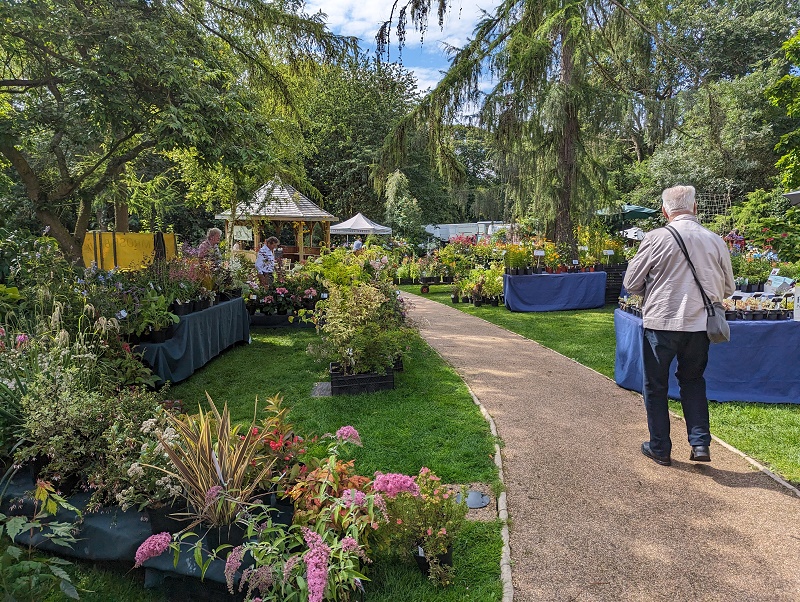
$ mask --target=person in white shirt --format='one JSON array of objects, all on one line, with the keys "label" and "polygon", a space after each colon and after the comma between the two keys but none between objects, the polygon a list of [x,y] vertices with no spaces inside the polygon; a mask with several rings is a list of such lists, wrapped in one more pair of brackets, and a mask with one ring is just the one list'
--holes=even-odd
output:
[{"label": "person in white shirt", "polygon": [[[707,314],[700,290],[685,256],[676,240],[667,228],[658,228],[647,233],[626,271],[624,286],[628,292],[643,297],[643,324],[644,330],[643,353],[644,383],[643,394],[651,439],[641,445],[641,453],[661,465],[669,466],[671,462],[670,422],[667,404],[670,366],[673,359],[677,357],[677,375],[689,442],[691,446],[690,461],[710,462],[709,446],[711,441],[708,406],[704,373],[708,360],[709,340],[706,330]],[[696,216],[695,188],[689,186],[675,186],[662,192],[662,211],[670,226],[678,232],[696,269],[698,279],[711,302],[718,302],[734,292],[734,280],[728,248],[721,237],[703,227]]]},{"label": "person in white shirt", "polygon": [[272,285],[274,281],[275,263],[275,257],[274,252],[280,241],[274,236],[266,239],[258,253],[255,265],[261,286],[265,288]]}]

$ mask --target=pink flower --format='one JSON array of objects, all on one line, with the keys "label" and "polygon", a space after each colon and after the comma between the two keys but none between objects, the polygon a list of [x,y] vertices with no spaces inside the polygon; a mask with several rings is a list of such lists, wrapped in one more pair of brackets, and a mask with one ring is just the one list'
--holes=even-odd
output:
[{"label": "pink flower", "polygon": [[339,442],[347,442],[352,443],[358,446],[362,445],[358,431],[354,427],[347,425],[349,426],[344,426],[338,429],[335,436]]},{"label": "pink flower", "polygon": [[152,535],[143,542],[136,551],[135,558],[135,568],[141,567],[144,562],[151,558],[159,556],[168,549],[172,541],[171,533],[165,532],[158,534]]},{"label": "pink flower", "polygon": [[249,597],[253,592],[257,590],[261,593],[267,592],[272,586],[274,582],[272,571],[272,567],[268,565],[264,565],[254,569],[246,569],[242,574],[238,591],[242,591],[246,584],[248,589],[247,596]]},{"label": "pink flower", "polygon": [[373,490],[384,493],[390,498],[394,498],[400,493],[409,493],[413,496],[419,496],[420,490],[413,477],[397,473],[384,474],[376,471],[373,483]]},{"label": "pink flower", "polygon": [[288,293],[289,292],[288,289],[287,289],[283,287],[278,287],[275,292],[279,295],[284,295]]},{"label": "pink flower", "polygon": [[29,341],[29,339],[28,335],[23,333],[24,334],[19,334],[16,338],[16,345],[18,349]]},{"label": "pink flower", "polygon": [[212,505],[220,496],[224,490],[223,486],[217,485],[212,487],[206,492],[205,499],[205,506],[208,507]]},{"label": "pink flower", "polygon": [[2,327],[0,327],[0,336],[5,336],[6,334],[6,332],[4,328]]},{"label": "pink flower", "polygon": [[347,508],[364,506],[367,497],[364,492],[356,489],[349,489],[344,491],[340,499],[342,504]]},{"label": "pink flower", "polygon": [[240,569],[244,554],[244,550],[242,546],[237,546],[231,550],[226,560],[224,572],[229,592],[234,595],[233,581],[236,573]]},{"label": "pink flower", "polygon": [[353,538],[348,536],[341,539],[341,544],[342,550],[347,552],[354,551],[359,549],[359,543]]},{"label": "pink flower", "polygon": [[324,542],[320,535],[306,527],[303,527],[302,531],[306,543],[309,547],[303,558],[306,564],[306,577],[309,593],[308,602],[322,602],[324,596],[324,592],[328,579],[328,562],[331,550]]}]

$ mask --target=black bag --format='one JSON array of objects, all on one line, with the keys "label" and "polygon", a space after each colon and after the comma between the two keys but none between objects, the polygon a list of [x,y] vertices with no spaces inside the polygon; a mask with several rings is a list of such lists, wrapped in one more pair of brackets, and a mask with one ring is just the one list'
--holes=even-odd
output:
[{"label": "black bag", "polygon": [[712,303],[703,288],[697,276],[695,268],[690,258],[684,242],[677,230],[671,226],[665,227],[673,235],[686,258],[696,282],[700,290],[701,294],[707,314],[707,334],[711,343],[721,343],[730,341],[730,327],[725,317],[725,310],[723,305],[719,302]]}]

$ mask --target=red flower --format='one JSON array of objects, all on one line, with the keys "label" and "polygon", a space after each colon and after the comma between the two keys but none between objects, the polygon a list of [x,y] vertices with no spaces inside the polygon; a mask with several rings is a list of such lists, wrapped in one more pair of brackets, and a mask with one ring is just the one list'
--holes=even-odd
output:
[{"label": "red flower", "polygon": [[782,239],[783,238],[786,238],[788,235],[789,234],[785,232],[781,234]]},{"label": "red flower", "polygon": [[253,436],[257,436],[259,434],[259,430],[257,427],[253,427],[252,426],[251,433]]},{"label": "red flower", "polygon": [[762,227],[762,232],[768,232],[769,230],[769,228],[765,227],[763,229]]}]

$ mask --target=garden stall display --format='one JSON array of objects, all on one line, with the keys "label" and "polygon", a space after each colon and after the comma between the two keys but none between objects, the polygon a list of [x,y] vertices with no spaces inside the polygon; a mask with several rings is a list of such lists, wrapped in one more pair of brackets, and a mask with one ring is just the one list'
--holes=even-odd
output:
[{"label": "garden stall display", "polygon": [[519,312],[538,312],[564,310],[597,308],[605,305],[607,276],[604,271],[592,272],[549,274],[516,275],[504,274],[504,287],[505,305],[509,310]]},{"label": "garden stall display", "polygon": [[213,306],[207,309],[181,317],[172,338],[163,343],[143,343],[137,346],[135,350],[143,353],[143,359],[159,377],[161,383],[168,381],[175,383],[185,380],[196,371],[228,348],[239,342],[248,342],[250,337],[250,318],[243,299],[239,297]]},{"label": "garden stall display", "polygon": [[[705,376],[708,398],[715,401],[745,401],[775,403],[800,403],[800,323],[792,320],[769,321],[765,320],[747,321],[730,321],[731,338],[729,342],[711,346]],[[621,387],[642,393],[643,388],[642,348],[643,340],[642,318],[617,309],[614,315],[616,340],[615,381]],[[674,370],[670,370],[669,397],[680,400],[680,392]]]}]

